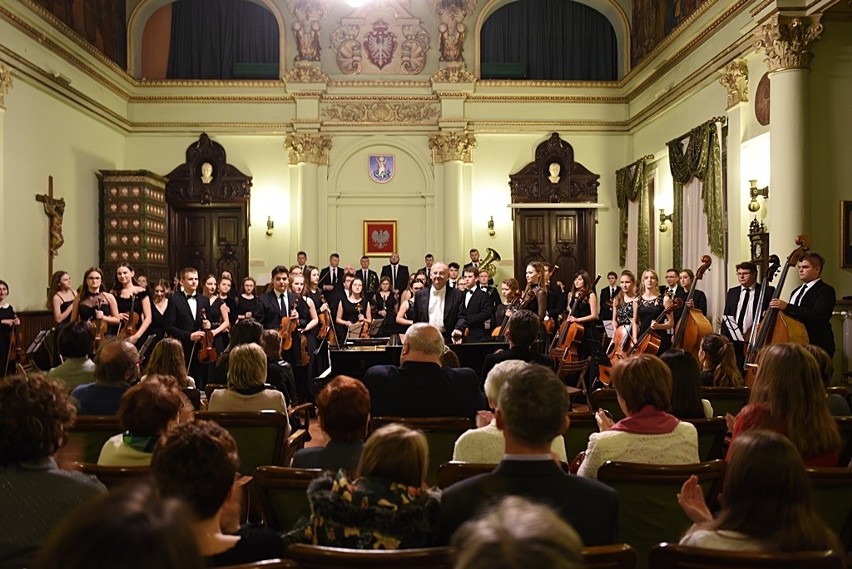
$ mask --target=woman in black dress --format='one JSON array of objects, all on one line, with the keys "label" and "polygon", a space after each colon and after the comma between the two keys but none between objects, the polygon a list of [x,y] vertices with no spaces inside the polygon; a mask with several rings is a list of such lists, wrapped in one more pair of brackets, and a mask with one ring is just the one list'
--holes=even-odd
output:
[{"label": "woman in black dress", "polygon": [[425,287],[424,283],[412,277],[409,287],[403,294],[403,300],[401,300],[396,316],[397,332],[403,335],[411,325],[414,324],[414,316],[415,310],[414,308],[415,296],[417,292]]},{"label": "woman in black dress", "polygon": [[219,353],[227,347],[229,341],[228,334],[231,324],[231,315],[234,314],[236,306],[234,300],[230,295],[230,291],[232,287],[232,280],[227,277],[223,277],[219,280],[216,290],[216,294],[211,300],[211,313],[210,318],[214,336],[214,346]]},{"label": "woman in black dress", "polygon": [[336,321],[338,325],[348,327],[358,322],[362,322],[367,327],[372,319],[370,305],[368,301],[363,295],[363,282],[359,277],[355,277],[351,283],[349,292],[341,298],[341,302],[338,306]]},{"label": "woman in black dress", "polygon": [[72,282],[70,274],[64,271],[58,271],[52,274],[48,308],[52,310],[55,321],[57,325],[66,323],[70,321],[74,301],[76,294],[72,287]]},{"label": "woman in black dress", "polygon": [[598,320],[598,302],[590,276],[586,270],[577,272],[568,295],[568,307],[572,310],[566,318],[568,322],[578,323],[583,326],[584,330],[582,343],[578,351],[580,359],[584,359],[592,354],[595,342],[595,325]]},{"label": "woman in black dress", "polygon": [[7,303],[7,299],[9,292],[8,284],[4,281],[0,279],[0,377],[4,376],[7,370],[6,368],[9,358],[13,326],[19,326],[20,322],[16,315],[13,307]]},{"label": "woman in black dress", "polygon": [[155,336],[155,344],[165,337],[166,323],[165,315],[169,304],[169,282],[163,279],[159,279],[155,284],[153,288],[153,297],[151,314],[152,318],[151,324],[148,329],[148,333]]},{"label": "woman in black dress", "polygon": [[503,280],[501,284],[501,294],[504,300],[501,304],[496,307],[494,319],[495,326],[500,327],[500,333],[497,339],[502,339],[505,335],[505,328],[508,323],[508,319],[518,306],[520,295],[519,284],[515,278],[509,278]]},{"label": "woman in black dress", "polygon": [[84,273],[84,282],[78,289],[72,309],[71,322],[83,321],[91,323],[98,330],[95,330],[96,341],[102,340],[106,334],[105,330],[99,329],[106,325],[118,325],[120,321],[116,299],[111,293],[106,291],[103,285],[103,274],[100,268],[92,267]]},{"label": "woman in black dress", "polygon": [[[529,301],[525,308],[537,314],[540,320],[540,327],[539,338],[535,341],[538,343],[533,345],[533,349],[545,353],[548,346],[547,337],[547,332],[544,323],[547,307],[547,298],[548,294],[543,282],[544,272],[544,265],[540,262],[536,261],[527,265],[526,272],[527,288],[524,295]],[[532,297],[527,297],[528,293]]]},{"label": "woman in black dress", "polygon": [[397,299],[391,288],[391,281],[389,277],[383,276],[380,281],[378,290],[373,298],[371,311],[374,317],[384,319],[378,334],[381,337],[389,336],[395,332],[396,326]]},{"label": "woman in black dress", "polygon": [[236,297],[236,301],[234,313],[235,315],[234,322],[248,318],[253,318],[259,321],[263,321],[262,309],[260,300],[256,294],[256,280],[250,276],[243,279],[240,294]]},{"label": "woman in black dress", "polygon": [[[139,286],[135,278],[135,271],[129,263],[123,262],[116,267],[115,274],[115,283],[112,291],[115,296],[119,315],[120,323],[115,329],[116,335],[125,336],[127,340],[139,347],[143,343],[138,340],[147,338],[147,331],[150,326],[152,317],[150,300],[147,289]],[[135,332],[131,331],[135,328]]]},{"label": "woman in black dress", "polygon": [[658,275],[653,269],[646,269],[642,275],[641,294],[634,303],[633,330],[634,343],[649,328],[655,332],[660,340],[660,347],[656,355],[664,353],[671,345],[671,338],[668,332],[674,325],[674,319],[671,311],[661,324],[655,321],[672,303],[668,296],[660,294]]}]

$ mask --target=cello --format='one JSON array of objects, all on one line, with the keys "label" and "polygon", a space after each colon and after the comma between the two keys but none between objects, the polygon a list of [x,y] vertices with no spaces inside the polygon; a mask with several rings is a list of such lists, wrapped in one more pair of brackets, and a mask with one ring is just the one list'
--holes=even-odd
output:
[{"label": "cello", "polygon": [[[745,381],[747,386],[752,386],[755,380],[758,356],[761,349],[769,345],[779,343],[793,343],[807,345],[809,340],[806,328],[802,322],[786,314],[780,308],[769,308],[752,337],[756,335],[754,342],[750,341],[745,364]],[[809,249],[809,238],[805,235],[798,235],[795,242],[797,247],[788,255],[773,296],[771,300],[779,299],[789,269],[796,264]]]},{"label": "cello", "polygon": [[[650,325],[637,339],[633,346],[626,352],[626,356],[644,353],[654,355],[658,352],[661,345],[661,340],[659,336]],[[665,308],[663,312],[653,321],[659,324],[663,322],[670,313],[682,307],[684,303],[682,299],[675,297],[669,307]]]},{"label": "cello", "polygon": [[698,354],[703,338],[712,331],[712,326],[700,309],[688,306],[694,295],[697,285],[711,265],[712,259],[708,254],[701,257],[702,264],[695,272],[695,277],[685,302],[686,307],[676,325],[672,347],[683,349],[693,354],[698,361]]},{"label": "cello", "polygon": [[754,333],[759,329],[764,313],[762,307],[768,305],[768,301],[766,301],[766,293],[769,286],[781,268],[779,256],[773,254],[768,258],[769,264],[760,287],[757,306],[760,307],[754,315],[752,325],[747,331],[742,331],[744,343],[743,353],[747,361],[751,353],[751,358],[756,361],[758,349],[755,346],[758,334]]},{"label": "cello", "polygon": [[580,289],[575,293],[574,300],[566,314],[558,333],[552,342],[550,351],[553,357],[566,362],[573,362],[579,360],[579,348],[582,343],[585,332],[585,328],[583,323],[567,320],[576,310],[580,302],[585,301],[595,290],[602,275],[598,274],[592,286],[588,289],[584,287]]},{"label": "cello", "polygon": [[[25,347],[25,339],[19,323],[11,325],[9,348],[6,361],[5,366],[0,374],[1,375],[9,368],[9,364],[13,362],[22,366],[26,364],[27,359]],[[16,322],[20,322],[16,313],[13,309],[12,317]]]},{"label": "cello", "polygon": [[626,324],[618,327],[615,332],[612,340],[607,349],[606,354],[612,365],[599,364],[598,380],[606,386],[610,386],[610,376],[613,365],[626,357],[632,346],[632,324]]},{"label": "cello", "polygon": [[511,314],[518,310],[525,309],[535,298],[535,290],[528,284],[522,295],[520,293],[507,308],[501,325],[495,328],[491,334],[492,338],[499,339],[505,336],[505,334]]}]

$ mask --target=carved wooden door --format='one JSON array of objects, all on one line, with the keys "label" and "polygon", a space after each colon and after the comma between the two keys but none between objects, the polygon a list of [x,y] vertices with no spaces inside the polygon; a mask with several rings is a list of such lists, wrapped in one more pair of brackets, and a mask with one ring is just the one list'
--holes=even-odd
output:
[{"label": "carved wooden door", "polygon": [[523,288],[526,284],[525,272],[527,264],[533,261],[547,261],[557,266],[556,273],[551,280],[552,285],[558,280],[569,287],[575,273],[582,269],[587,270],[594,280],[595,272],[595,231],[594,210],[578,208],[576,209],[520,209],[516,211],[514,224],[515,230],[514,249],[516,278]]},{"label": "carved wooden door", "polygon": [[233,274],[235,281],[232,286],[238,287],[247,273],[248,243],[245,210],[241,207],[201,208],[173,208],[170,230],[170,255],[173,274],[187,266],[197,268],[202,281],[207,274],[219,275],[224,270],[228,270]]}]

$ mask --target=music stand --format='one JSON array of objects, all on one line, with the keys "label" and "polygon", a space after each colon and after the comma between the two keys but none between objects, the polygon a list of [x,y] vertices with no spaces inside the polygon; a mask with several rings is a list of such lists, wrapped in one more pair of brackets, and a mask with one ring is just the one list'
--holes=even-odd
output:
[{"label": "music stand", "polygon": [[51,329],[45,329],[38,332],[28,347],[25,352],[27,356],[31,356],[40,349],[45,342],[47,336],[51,331]]},{"label": "music stand", "polygon": [[145,361],[146,356],[148,351],[156,338],[155,334],[148,336],[143,344],[139,350],[139,361],[141,362]]}]

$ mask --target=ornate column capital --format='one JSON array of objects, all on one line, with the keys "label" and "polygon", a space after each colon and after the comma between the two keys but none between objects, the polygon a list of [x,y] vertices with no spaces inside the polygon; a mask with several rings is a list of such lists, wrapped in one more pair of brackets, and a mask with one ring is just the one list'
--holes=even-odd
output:
[{"label": "ornate column capital", "polygon": [[284,145],[289,153],[289,160],[291,165],[303,163],[312,163],[320,165],[329,165],[329,153],[332,146],[332,142],[331,137],[317,134],[303,133],[294,133],[287,135]]},{"label": "ornate column capital", "polygon": [[466,131],[453,131],[430,135],[429,140],[429,146],[432,151],[433,159],[433,164],[444,163],[450,161],[460,161],[471,162],[471,150],[476,147],[476,140],[474,135]]},{"label": "ornate column capital", "polygon": [[718,72],[722,75],[718,82],[726,89],[727,95],[727,109],[729,110],[740,103],[748,101],[748,70],[746,61],[742,59],[735,59]]},{"label": "ornate column capital", "polygon": [[765,60],[770,72],[780,71],[788,69],[808,69],[812,55],[809,49],[811,44],[820,37],[823,30],[819,14],[808,16],[787,16],[775,13],[766,23],[759,25],[756,31],[755,49],[765,51],[766,56]]},{"label": "ornate column capital", "polygon": [[0,62],[0,109],[5,109],[5,94],[11,90],[13,82],[12,77],[12,70],[6,67]]},{"label": "ornate column capital", "polygon": [[324,73],[320,67],[305,61],[298,61],[291,70],[286,73],[283,78],[285,82],[289,84],[294,83],[327,83],[329,79],[328,75]]}]

